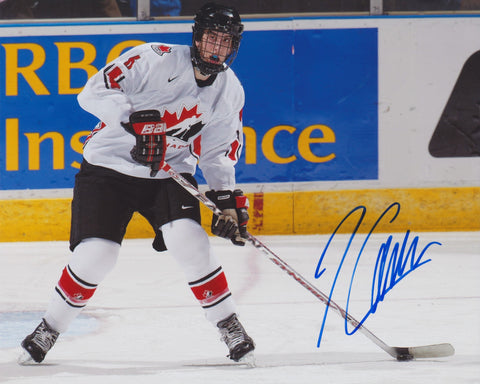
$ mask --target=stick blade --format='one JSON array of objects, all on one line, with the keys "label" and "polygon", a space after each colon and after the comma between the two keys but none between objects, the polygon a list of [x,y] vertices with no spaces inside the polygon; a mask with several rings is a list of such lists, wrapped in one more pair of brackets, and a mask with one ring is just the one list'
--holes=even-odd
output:
[{"label": "stick blade", "polygon": [[410,347],[394,347],[395,356],[398,361],[408,361],[413,359],[445,357],[453,355],[455,351],[452,345],[448,343],[441,343],[443,344],[438,344],[422,346]]},{"label": "stick blade", "polygon": [[430,358],[445,357],[454,355],[455,351],[454,347],[448,343],[441,343],[443,344],[438,344],[423,346],[412,347],[408,348],[410,354],[415,358]]}]

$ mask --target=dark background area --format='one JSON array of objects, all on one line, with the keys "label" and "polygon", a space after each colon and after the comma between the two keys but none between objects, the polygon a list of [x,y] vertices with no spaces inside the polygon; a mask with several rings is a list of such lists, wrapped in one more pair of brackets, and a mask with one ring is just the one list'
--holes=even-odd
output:
[{"label": "dark background area", "polygon": [[[120,17],[136,17],[136,0],[0,0],[0,19],[65,18]],[[370,13],[370,0],[228,0],[226,1],[219,1],[237,8],[240,14],[279,14],[318,13],[353,13],[357,12]],[[480,0],[383,0],[383,11],[386,15],[391,12],[409,12],[480,11]],[[151,16],[192,16],[207,0],[151,0]]]}]

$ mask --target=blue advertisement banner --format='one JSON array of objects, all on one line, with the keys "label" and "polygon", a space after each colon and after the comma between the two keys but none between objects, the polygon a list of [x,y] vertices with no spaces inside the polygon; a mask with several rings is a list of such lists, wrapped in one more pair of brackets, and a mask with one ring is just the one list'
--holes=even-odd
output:
[{"label": "blue advertisement banner", "polygon": [[[254,31],[245,32],[240,51],[233,67],[245,88],[246,102],[244,113],[245,146],[237,168],[237,183],[255,183],[378,179],[378,55],[377,28],[353,29]],[[77,106],[76,96],[89,77],[129,47],[148,41],[184,44],[191,44],[191,33],[143,34],[2,37],[0,44],[0,190],[71,188],[81,160],[82,142],[98,120]]]}]

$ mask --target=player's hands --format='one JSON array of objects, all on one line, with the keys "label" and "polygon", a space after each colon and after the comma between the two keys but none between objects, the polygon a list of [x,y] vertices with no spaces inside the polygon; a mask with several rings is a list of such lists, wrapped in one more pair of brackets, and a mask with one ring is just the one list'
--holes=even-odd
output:
[{"label": "player's hands", "polygon": [[222,215],[218,216],[214,214],[212,218],[211,230],[213,234],[221,237],[230,239],[234,245],[244,246],[248,237],[247,228],[249,217],[248,213],[249,203],[247,198],[239,188],[232,192],[228,190],[224,191],[215,191],[213,190],[206,192],[206,196],[222,211]]},{"label": "player's hands", "polygon": [[151,167],[152,171],[150,176],[154,177],[163,163],[165,157],[166,145],[166,125],[162,121],[159,111],[155,110],[143,110],[132,113],[129,118],[129,123],[121,123],[126,131],[135,136],[136,140],[136,144],[132,149],[130,153],[133,159],[139,163]]}]

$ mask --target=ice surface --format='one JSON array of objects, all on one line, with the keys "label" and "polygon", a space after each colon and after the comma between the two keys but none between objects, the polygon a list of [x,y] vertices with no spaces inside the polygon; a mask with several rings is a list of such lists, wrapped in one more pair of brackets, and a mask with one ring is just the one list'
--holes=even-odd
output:
[{"label": "ice surface", "polygon": [[[432,261],[415,270],[392,288],[365,322],[365,326],[386,343],[393,346],[412,346],[450,342],[457,352],[453,357],[397,362],[360,333],[346,335],[343,319],[331,310],[327,316],[321,346],[317,349],[317,340],[325,311],[325,305],[252,246],[236,247],[223,239],[211,238],[212,245],[222,262],[239,310],[240,319],[257,344],[255,369],[233,364],[225,357],[227,351],[216,330],[208,323],[185,282],[182,272],[168,254],[153,251],[150,240],[127,240],[123,244],[119,261],[115,269],[100,286],[91,302],[69,332],[61,336],[43,364],[25,367],[17,365],[16,360],[20,352],[19,343],[38,323],[69,254],[67,242],[0,243],[0,382],[37,384],[48,383],[110,383],[123,384],[164,383],[168,384],[225,383],[233,384],[256,383],[337,383],[341,384],[410,383],[434,384],[480,383],[480,232],[409,234],[408,245],[418,235],[417,257],[425,246],[434,240],[442,244],[429,247],[422,259]],[[341,235],[332,243],[322,264],[327,270],[317,281],[313,274],[329,236],[265,236],[260,239],[292,267],[328,295],[348,242],[348,235]],[[389,234],[377,234],[370,240],[358,264],[352,288],[349,312],[360,320],[370,307],[373,271],[380,245],[387,240]],[[357,235],[340,271],[332,298],[345,308],[352,271],[365,236]],[[402,244],[406,234],[393,234],[393,241]]]}]

